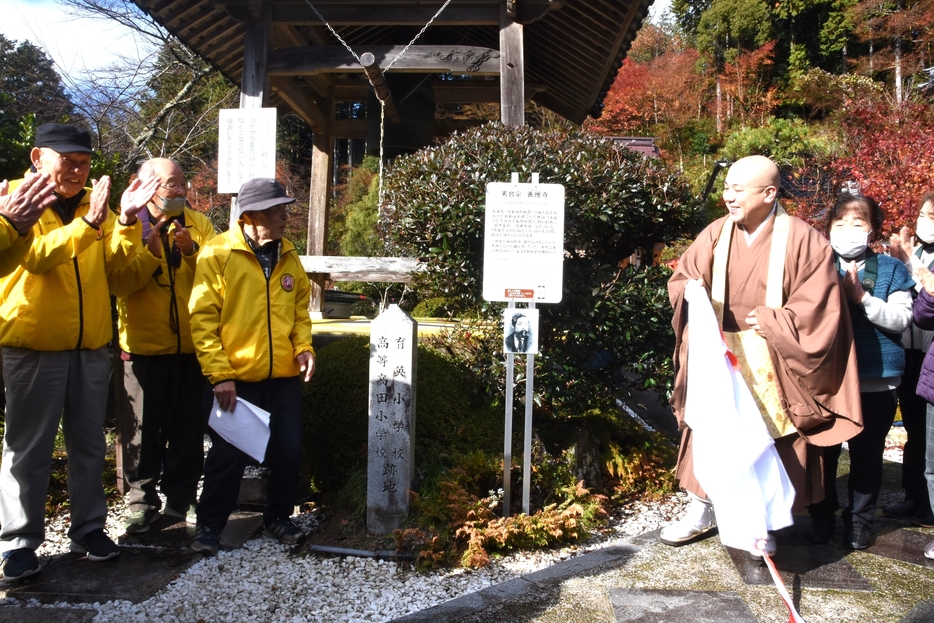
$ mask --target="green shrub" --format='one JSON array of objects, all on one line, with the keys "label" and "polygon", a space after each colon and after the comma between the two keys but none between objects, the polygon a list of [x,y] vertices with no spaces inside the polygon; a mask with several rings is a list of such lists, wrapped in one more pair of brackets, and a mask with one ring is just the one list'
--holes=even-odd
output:
[{"label": "green shrub", "polygon": [[[481,295],[485,187],[488,182],[508,181],[514,170],[526,182],[531,172],[539,172],[541,183],[559,183],[566,187],[564,289],[561,304],[540,306],[539,342],[541,353],[536,359],[536,399],[553,413],[563,406],[579,412],[620,391],[613,366],[623,365],[640,373],[640,383],[664,386],[669,383],[673,341],[669,325],[670,311],[665,285],[669,273],[663,269],[620,269],[620,262],[638,248],[651,249],[653,244],[693,236],[702,224],[686,182],[664,170],[662,164],[620,147],[595,135],[513,128],[492,124],[453,136],[448,142],[396,160],[385,181],[387,223],[384,227],[400,255],[427,258],[426,269],[414,282],[423,296],[444,296],[455,314],[476,316],[483,322],[497,322],[504,304],[485,304]],[[487,359],[474,362],[475,367],[495,368],[501,364]]]},{"label": "green shrub", "polygon": [[419,318],[443,318],[449,316],[449,311],[447,301],[441,297],[433,297],[421,301],[412,309],[411,316]]},{"label": "green shrub", "polygon": [[[368,417],[369,340],[364,336],[351,336],[339,340],[320,349],[315,377],[304,388],[304,402],[306,423],[305,444],[305,462],[314,490],[335,494],[345,486],[353,473],[365,467]],[[469,372],[453,361],[423,346],[419,346],[417,368],[415,479],[412,487],[418,487],[426,477],[434,475],[455,462],[457,456],[479,451],[494,454],[502,448],[502,415],[477,391]]]}]

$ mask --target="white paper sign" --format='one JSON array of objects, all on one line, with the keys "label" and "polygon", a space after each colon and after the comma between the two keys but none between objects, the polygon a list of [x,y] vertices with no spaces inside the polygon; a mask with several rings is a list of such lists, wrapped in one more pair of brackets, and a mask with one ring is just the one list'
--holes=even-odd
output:
[{"label": "white paper sign", "polygon": [[559,303],[563,295],[564,221],[564,186],[557,184],[518,183],[488,183],[486,189],[486,203],[484,225],[483,298],[488,301],[521,301],[539,303]]},{"label": "white paper sign", "polygon": [[244,182],[254,178],[275,178],[276,152],[276,130],[277,112],[276,108],[259,108],[255,109],[223,109],[219,111],[218,172],[218,193],[237,193]]},{"label": "white paper sign", "polygon": [[232,413],[221,410],[215,398],[209,420],[209,426],[213,429],[226,441],[261,463],[264,459],[270,435],[269,426],[270,413],[238,397],[236,405]]}]

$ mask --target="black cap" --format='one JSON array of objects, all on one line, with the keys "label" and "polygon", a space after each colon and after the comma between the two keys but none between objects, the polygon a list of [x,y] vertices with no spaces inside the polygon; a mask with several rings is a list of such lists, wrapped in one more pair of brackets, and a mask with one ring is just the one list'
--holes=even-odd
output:
[{"label": "black cap", "polygon": [[241,187],[238,194],[238,205],[240,212],[251,211],[262,211],[280,205],[293,203],[296,199],[288,196],[284,187],[273,178],[254,178],[244,183]]},{"label": "black cap", "polygon": [[91,146],[91,137],[89,132],[78,127],[62,124],[49,123],[37,126],[34,146],[49,148],[59,153],[72,153],[76,152],[93,153]]}]

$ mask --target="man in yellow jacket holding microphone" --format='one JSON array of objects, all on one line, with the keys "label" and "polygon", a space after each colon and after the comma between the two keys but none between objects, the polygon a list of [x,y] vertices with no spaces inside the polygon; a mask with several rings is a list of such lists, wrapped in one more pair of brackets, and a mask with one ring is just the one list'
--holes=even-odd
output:
[{"label": "man in yellow jacket holding microphone", "polygon": [[142,163],[138,175],[140,180],[158,179],[159,184],[155,195],[141,214],[144,245],[129,265],[108,275],[111,293],[117,297],[119,340],[123,362],[125,396],[132,414],[132,431],[125,431],[122,439],[124,475],[129,485],[128,502],[130,513],[125,525],[126,532],[132,534],[144,533],[159,516],[162,505],[156,485],[167,498],[163,514],[194,523],[197,488],[203,465],[203,402],[204,378],[197,360],[191,335],[188,306],[199,251],[216,233],[210,219],[186,206],[188,184],[182,168],[171,159],[155,158]]},{"label": "man in yellow jacket holding microphone", "polygon": [[[311,322],[308,310],[310,284],[295,247],[283,237],[288,220],[287,205],[295,201],[275,179],[259,178],[245,182],[239,192],[240,219],[231,229],[210,241],[200,252],[190,303],[192,333],[201,369],[211,384],[219,410],[212,410],[210,417],[230,417],[239,397],[270,412],[270,436],[263,463],[271,469],[267,491],[268,506],[264,513],[265,533],[288,545],[297,542],[303,533],[291,520],[301,458],[303,423],[301,382],[311,380],[316,362],[311,344]],[[197,527],[192,549],[206,555],[217,554],[221,533],[236,505],[241,479],[250,457],[211,430],[212,446],[205,461],[203,490],[197,509]]]}]

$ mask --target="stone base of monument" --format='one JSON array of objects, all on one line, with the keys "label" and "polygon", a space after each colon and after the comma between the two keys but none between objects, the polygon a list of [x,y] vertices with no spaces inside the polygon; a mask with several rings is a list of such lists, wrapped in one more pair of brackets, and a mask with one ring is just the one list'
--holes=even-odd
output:
[{"label": "stone base of monument", "polygon": [[[40,561],[43,565],[40,572],[15,584],[3,586],[0,595],[5,598],[34,599],[43,603],[52,603],[61,601],[91,603],[120,599],[138,603],[150,598],[201,557],[197,554],[180,548],[145,548],[123,547],[119,557],[103,562],[90,562],[85,555],[70,553]],[[18,615],[14,620],[23,621]]]},{"label": "stone base of monument", "polygon": [[267,487],[268,481],[264,478],[252,478],[244,477],[241,482],[240,490],[237,504],[237,508],[242,511],[261,512],[265,509],[267,501]]},{"label": "stone base of monument", "polygon": [[[150,530],[142,534],[129,535],[125,534],[120,536],[117,540],[118,544],[130,547],[137,546],[178,548],[187,549],[194,537],[195,526],[188,524],[183,520],[162,516],[150,526]],[[237,510],[232,514],[221,536],[221,549],[228,550],[240,548],[245,542],[259,533],[263,528],[262,514],[257,512]]]}]

